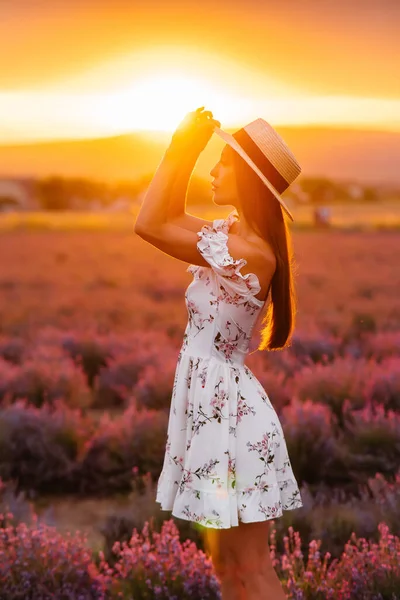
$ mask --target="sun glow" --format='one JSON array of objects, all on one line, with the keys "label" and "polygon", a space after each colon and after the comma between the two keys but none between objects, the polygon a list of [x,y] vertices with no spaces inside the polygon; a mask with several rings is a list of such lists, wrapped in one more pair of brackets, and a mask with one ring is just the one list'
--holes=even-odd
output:
[{"label": "sun glow", "polygon": [[65,80],[63,84],[38,90],[0,91],[0,143],[9,144],[52,139],[80,139],[128,134],[135,132],[173,132],[187,113],[201,106],[213,111],[214,117],[220,121],[223,129],[236,128],[258,117],[263,117],[275,126],[330,126],[400,131],[400,103],[394,99],[341,96],[312,96],[299,89],[291,89],[271,78],[223,61],[218,56],[213,60],[208,56],[195,60],[189,53],[185,54],[186,64],[176,67],[176,59],[168,53],[159,50],[158,61],[145,55],[136,58],[136,63],[130,56],[121,62],[115,61],[91,71],[73,80]]},{"label": "sun glow", "polygon": [[248,101],[232,98],[225,92],[204,79],[191,77],[174,72],[170,72],[149,77],[138,81],[130,88],[111,94],[103,95],[101,104],[96,111],[96,119],[112,130],[122,130],[171,131],[175,129],[186,113],[201,106],[212,107],[214,115],[223,114],[225,120],[233,120]]}]

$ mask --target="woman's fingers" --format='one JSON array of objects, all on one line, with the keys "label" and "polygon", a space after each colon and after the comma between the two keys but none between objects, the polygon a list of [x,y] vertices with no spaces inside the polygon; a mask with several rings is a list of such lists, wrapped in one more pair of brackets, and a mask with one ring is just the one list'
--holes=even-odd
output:
[{"label": "woman's fingers", "polygon": [[207,125],[209,125],[213,127],[217,126],[218,127],[222,126],[221,125],[221,124],[218,120],[212,119],[211,119],[207,121]]},{"label": "woman's fingers", "polygon": [[[196,121],[198,124],[203,123],[212,124],[212,125],[220,127],[221,123],[217,120],[213,118],[213,113],[210,111],[206,111],[200,115],[200,119],[198,116]],[[205,118],[203,120],[202,116],[203,117]]]},{"label": "woman's fingers", "polygon": [[204,106],[197,109],[192,113],[196,118],[203,117],[208,117],[213,118],[213,113],[210,111],[203,111],[204,107]]},{"label": "woman's fingers", "polygon": [[205,111],[203,106],[188,114],[194,117],[194,121],[197,125],[203,122],[203,120],[209,124],[220,127],[221,125],[220,121],[214,119],[212,111]]}]

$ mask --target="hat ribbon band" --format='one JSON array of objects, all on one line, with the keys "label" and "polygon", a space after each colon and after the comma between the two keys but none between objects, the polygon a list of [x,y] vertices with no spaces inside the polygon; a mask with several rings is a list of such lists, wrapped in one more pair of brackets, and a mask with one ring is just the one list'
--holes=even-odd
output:
[{"label": "hat ribbon band", "polygon": [[280,194],[289,187],[289,183],[285,179],[269,160],[246,131],[242,128],[233,134],[233,136],[246,153]]}]

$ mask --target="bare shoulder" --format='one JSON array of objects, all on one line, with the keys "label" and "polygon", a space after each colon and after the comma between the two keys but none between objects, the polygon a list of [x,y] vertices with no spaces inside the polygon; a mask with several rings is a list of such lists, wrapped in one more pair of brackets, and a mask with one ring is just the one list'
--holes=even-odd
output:
[{"label": "bare shoulder", "polygon": [[228,251],[231,257],[236,260],[243,258],[246,260],[247,264],[242,267],[240,271],[243,275],[250,274],[255,274],[259,281],[261,289],[257,298],[262,301],[266,299],[270,287],[271,281],[276,269],[276,258],[272,249],[267,242],[261,239],[250,242],[233,233],[229,233],[227,243],[228,247]]},{"label": "bare shoulder", "polygon": [[229,254],[236,260],[241,258],[245,258],[249,266],[259,266],[260,268],[271,267],[275,268],[276,264],[276,257],[270,245],[264,240],[260,238],[256,240],[252,241],[247,240],[234,233],[229,232],[228,237],[228,246]]}]

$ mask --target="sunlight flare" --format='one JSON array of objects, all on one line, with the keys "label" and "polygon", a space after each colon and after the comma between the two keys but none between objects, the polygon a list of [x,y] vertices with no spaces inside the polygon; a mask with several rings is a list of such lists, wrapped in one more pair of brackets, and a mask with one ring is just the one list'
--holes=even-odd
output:
[{"label": "sunlight flare", "polygon": [[105,95],[96,112],[96,119],[108,128],[115,130],[124,130],[171,131],[175,129],[186,113],[201,106],[213,110],[214,115],[223,115],[225,120],[231,121],[239,116],[241,111],[251,103],[245,99],[234,98],[205,79],[194,78],[172,72],[165,74],[155,75],[141,80],[131,87],[121,92]]}]

